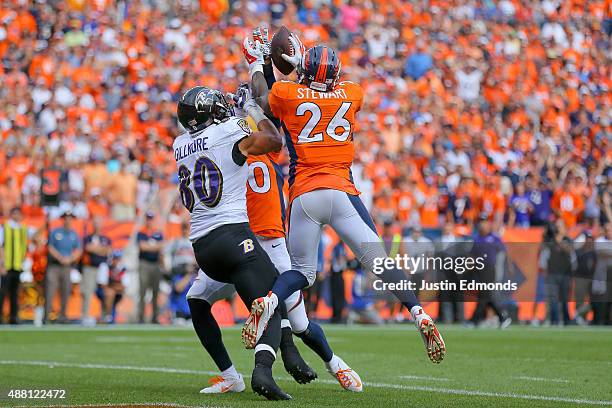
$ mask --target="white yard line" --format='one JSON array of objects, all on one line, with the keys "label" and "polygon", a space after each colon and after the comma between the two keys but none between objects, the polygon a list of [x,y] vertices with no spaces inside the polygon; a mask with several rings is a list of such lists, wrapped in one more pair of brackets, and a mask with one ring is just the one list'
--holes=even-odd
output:
[{"label": "white yard line", "polygon": [[562,383],[569,383],[570,381],[565,379],[557,378],[534,377],[529,376],[514,376],[510,378],[531,381],[553,382]]},{"label": "white yard line", "polygon": [[[470,396],[478,396],[498,398],[509,398],[527,400],[533,400],[607,406],[612,406],[612,401],[608,400],[595,400],[572,398],[527,394],[493,392],[477,390],[459,389],[384,383],[376,383],[366,382],[364,385],[375,388],[383,388],[414,391],[418,391],[447,394]],[[159,372],[185,374],[217,375],[217,372],[163,367],[134,366],[124,365],[92,364],[87,364],[63,362],[45,361],[11,360],[0,360],[0,365],[24,365],[54,367],[63,367],[93,369],[128,370],[147,372]],[[337,381],[331,380],[318,379],[317,382],[337,385]],[[280,377],[279,380],[293,381],[290,377]]]},{"label": "white yard line", "polygon": [[424,380],[435,381],[452,381],[451,379],[442,377],[425,376],[409,375],[400,375],[399,378],[404,379]]},{"label": "white yard line", "polygon": [[[215,406],[197,406],[185,405],[170,403],[161,403],[155,402],[151,403],[145,402],[141,402],[137,403],[112,403],[90,404],[62,405],[36,406],[39,408],[62,408],[95,407],[123,407],[127,408],[132,407],[155,407],[178,408],[218,408]],[[31,406],[15,406],[11,408],[31,408]]]}]

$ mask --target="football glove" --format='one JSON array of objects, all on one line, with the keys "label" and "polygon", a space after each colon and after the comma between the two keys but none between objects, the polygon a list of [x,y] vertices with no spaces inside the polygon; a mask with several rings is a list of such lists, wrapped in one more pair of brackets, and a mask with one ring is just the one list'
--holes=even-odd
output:
[{"label": "football glove", "polygon": [[263,53],[264,60],[270,58],[271,54],[271,44],[270,42],[268,28],[264,26],[259,26],[253,30],[252,34],[253,38],[253,44],[261,44],[261,48]]},{"label": "football glove", "polygon": [[247,84],[241,84],[238,88],[235,94],[229,93],[227,95],[234,103],[236,116],[242,117],[251,116],[255,121],[257,123],[266,118],[263,111],[252,96],[251,92]]},{"label": "football glove", "polygon": [[286,61],[295,67],[296,67],[300,64],[302,57],[305,52],[305,48],[299,38],[296,34],[292,33],[289,37],[289,40],[293,49],[293,55],[281,54],[281,57]]},{"label": "football glove", "polygon": [[242,46],[242,50],[249,68],[249,72],[250,78],[256,72],[263,72],[264,58],[264,52],[262,43],[258,42],[255,43],[245,36]]},{"label": "football glove", "polygon": [[234,105],[234,109],[236,116],[243,118],[247,116],[244,106],[247,100],[251,97],[249,88],[247,83],[241,83],[235,93],[228,92],[226,95],[228,99],[232,101]]}]

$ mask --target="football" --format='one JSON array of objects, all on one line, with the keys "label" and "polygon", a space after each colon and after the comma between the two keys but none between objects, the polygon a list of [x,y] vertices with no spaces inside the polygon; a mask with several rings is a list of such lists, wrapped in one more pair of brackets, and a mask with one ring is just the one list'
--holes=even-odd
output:
[{"label": "football", "polygon": [[274,35],[271,42],[271,55],[274,66],[282,73],[286,76],[295,70],[293,66],[282,58],[282,54],[293,55],[294,50],[289,38],[291,32],[283,25]]}]

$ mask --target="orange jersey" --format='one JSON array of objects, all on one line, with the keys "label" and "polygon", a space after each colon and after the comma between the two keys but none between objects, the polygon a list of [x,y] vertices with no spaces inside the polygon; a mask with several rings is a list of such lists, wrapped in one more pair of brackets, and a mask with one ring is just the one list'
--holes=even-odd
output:
[{"label": "orange jersey", "polygon": [[564,221],[567,227],[574,227],[577,223],[579,213],[582,212],[584,205],[583,201],[579,194],[573,191],[564,191],[560,189],[553,194],[551,205],[554,210],[558,211],[559,215]]},{"label": "orange jersey", "polygon": [[284,180],[282,171],[275,161],[277,154],[271,153],[267,155],[251,156],[247,157],[247,162],[249,169],[249,176],[247,184],[247,211],[251,230],[257,235],[273,238],[284,237],[285,235],[284,223],[285,219],[285,210],[283,194],[283,188]]},{"label": "orange jersey", "polygon": [[363,97],[363,90],[359,85],[348,81],[340,82],[332,92],[321,92],[313,90],[304,85],[286,81],[274,82],[268,97],[271,111],[283,124],[286,130],[286,142],[290,157],[289,188],[289,201],[300,195],[310,191],[327,188],[339,190],[355,195],[360,194],[352,182],[351,167],[354,156],[353,132],[355,128],[356,114],[361,108]]}]

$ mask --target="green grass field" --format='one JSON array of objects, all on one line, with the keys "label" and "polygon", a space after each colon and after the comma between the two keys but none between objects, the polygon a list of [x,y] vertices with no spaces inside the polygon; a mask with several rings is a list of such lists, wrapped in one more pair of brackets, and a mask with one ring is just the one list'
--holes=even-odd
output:
[{"label": "green grass field", "polygon": [[[5,396],[8,389],[66,389],[68,396],[63,400],[11,400],[0,396],[0,406],[65,405],[173,404],[177,406],[252,407],[284,405],[294,407],[483,407],[556,407],[590,405],[612,405],[612,330],[589,328],[511,328],[507,331],[442,327],[448,349],[447,357],[441,365],[434,365],[427,358],[420,339],[411,325],[376,327],[325,327],[332,347],[360,374],[364,383],[364,392],[359,394],[345,392],[325,371],[322,362],[296,339],[304,357],[318,372],[319,380],[307,385],[295,384],[278,363],[274,369],[279,384],[295,398],[288,402],[268,402],[252,393],[248,387],[244,393],[207,396],[198,393],[216,369],[190,329],[124,326],[87,329],[67,327],[0,329],[0,388]],[[242,349],[238,328],[224,329],[224,339],[239,371],[248,376],[252,368],[252,352]]]}]

